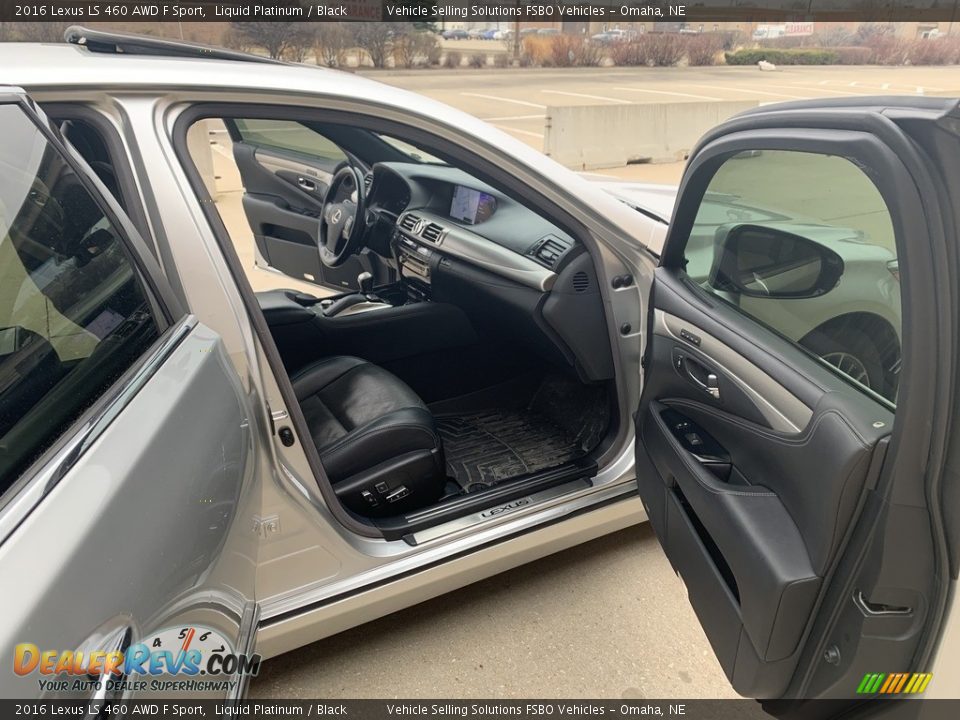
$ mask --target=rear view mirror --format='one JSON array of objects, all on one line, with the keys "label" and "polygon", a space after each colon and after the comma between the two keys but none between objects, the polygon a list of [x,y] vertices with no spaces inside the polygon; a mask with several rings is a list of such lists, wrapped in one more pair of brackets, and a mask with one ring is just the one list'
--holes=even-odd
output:
[{"label": "rear view mirror", "polygon": [[709,279],[710,286],[717,290],[752,297],[799,299],[817,297],[830,291],[836,286],[843,272],[844,264],[840,255],[823,245],[808,238],[774,227],[751,224],[720,227],[717,231],[714,260]]}]

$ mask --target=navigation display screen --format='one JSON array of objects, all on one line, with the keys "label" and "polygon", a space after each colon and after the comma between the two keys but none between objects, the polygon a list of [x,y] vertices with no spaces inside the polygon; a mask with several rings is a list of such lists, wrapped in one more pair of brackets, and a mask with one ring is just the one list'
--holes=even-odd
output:
[{"label": "navigation display screen", "polygon": [[455,186],[449,214],[451,218],[470,224],[478,224],[490,218],[496,209],[496,200],[491,194],[462,186]]}]

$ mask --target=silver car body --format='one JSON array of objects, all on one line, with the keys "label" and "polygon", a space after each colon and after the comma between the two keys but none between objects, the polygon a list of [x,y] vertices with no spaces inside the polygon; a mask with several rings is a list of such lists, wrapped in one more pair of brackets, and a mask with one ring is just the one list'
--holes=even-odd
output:
[{"label": "silver car body", "polygon": [[[41,104],[77,103],[93,109],[115,126],[136,181],[146,217],[145,238],[177,295],[199,323],[187,340],[217,348],[212,355],[191,356],[183,370],[200,378],[207,365],[228,368],[235,382],[218,396],[188,393],[188,385],[166,393],[140,392],[115,418],[131,437],[113,432],[92,446],[45,499],[41,475],[0,511],[0,527],[11,528],[0,563],[33,563],[40,543],[44,569],[25,576],[15,596],[5,596],[2,649],[39,634],[41,618],[70,613],[70,629],[46,626],[50,638],[70,637],[78,646],[117,614],[101,595],[107,580],[88,565],[142,588],[126,601],[144,634],[175,623],[181,608],[158,607],[156,557],[173,558],[190,567],[204,558],[209,567],[183,588],[182,597],[207,598],[208,625],[228,630],[240,647],[256,634],[256,649],[267,658],[523,563],[644,520],[634,477],[633,431],[627,413],[638,404],[645,307],[656,258],[666,228],[515,139],[473,117],[416,95],[341,72],[285,66],[174,58],[96,55],[74,46],[2,44],[0,54],[7,80]],[[468,151],[494,160],[537,195],[568,209],[583,225],[603,276],[633,275],[635,283],[615,290],[601,282],[615,357],[621,416],[619,435],[602,457],[591,488],[555,489],[544,496],[430,529],[416,544],[358,536],[339,523],[324,502],[300,444],[285,448],[266,428],[288,412],[239,290],[175,152],[172,134],[177,118],[192,105],[207,102],[243,102],[344,110],[420,127]],[[196,536],[185,558],[182,533],[147,532],[150,523],[182,522],[196,513],[196,489],[212,471],[209,458],[190,455],[216,448],[215,457],[238,451],[245,446],[244,463],[232,468],[235,495],[225,533]],[[75,526],[78,511],[83,513],[83,530],[103,541],[77,544],[42,541],[53,528]],[[162,464],[142,472],[150,448],[186,448],[175,473]],[[99,459],[110,471],[95,493],[78,478],[83,464]],[[233,424],[213,423],[214,404],[229,401],[237,411]],[[115,539],[106,514],[140,528]],[[249,582],[215,581],[225,566],[237,566]],[[84,569],[72,576],[59,571],[73,562]],[[149,440],[162,431],[169,434],[163,445]],[[91,551],[81,564],[75,555],[79,547]],[[19,695],[4,677],[3,694]],[[158,378],[180,357],[164,360]],[[126,443],[130,452],[116,453],[113,443]],[[163,486],[163,501],[150,499]],[[30,513],[42,499],[43,514]]]}]

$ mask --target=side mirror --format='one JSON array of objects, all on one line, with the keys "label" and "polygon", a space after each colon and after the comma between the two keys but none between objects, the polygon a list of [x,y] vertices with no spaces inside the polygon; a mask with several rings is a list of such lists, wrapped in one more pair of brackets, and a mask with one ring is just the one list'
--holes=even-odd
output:
[{"label": "side mirror", "polygon": [[818,297],[834,289],[843,273],[844,263],[840,255],[814,240],[774,227],[751,224],[723,225],[716,234],[714,259],[709,278],[709,285],[716,290],[752,297],[799,299]]}]

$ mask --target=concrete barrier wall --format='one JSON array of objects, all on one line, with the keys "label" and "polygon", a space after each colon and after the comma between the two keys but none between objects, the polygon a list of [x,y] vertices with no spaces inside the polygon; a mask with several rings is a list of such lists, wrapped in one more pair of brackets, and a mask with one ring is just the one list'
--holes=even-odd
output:
[{"label": "concrete barrier wall", "polygon": [[213,161],[212,150],[210,142],[210,131],[212,124],[216,122],[212,120],[201,120],[194,123],[187,131],[187,140],[188,150],[211,197],[215,200],[217,196],[217,192]]},{"label": "concrete barrier wall", "polygon": [[623,166],[630,162],[672,162],[684,159],[702,135],[712,127],[738,113],[759,106],[759,100],[745,101],[725,101],[547,107],[546,114],[544,152],[565,166],[582,170]]}]

